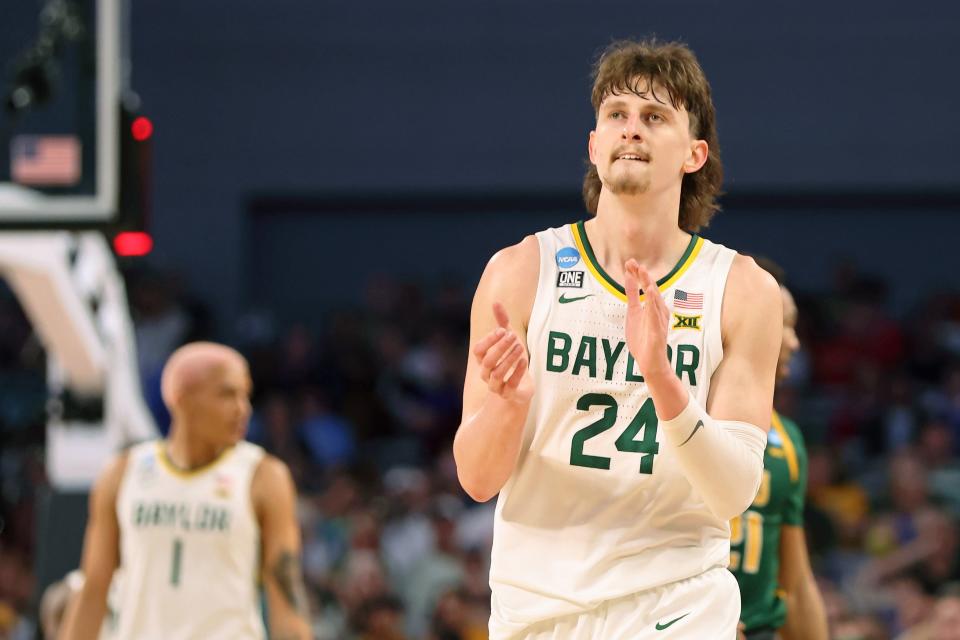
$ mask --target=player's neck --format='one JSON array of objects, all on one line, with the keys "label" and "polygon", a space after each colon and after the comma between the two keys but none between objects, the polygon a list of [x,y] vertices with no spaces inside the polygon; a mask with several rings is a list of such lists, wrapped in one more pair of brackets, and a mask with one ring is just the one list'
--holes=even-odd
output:
[{"label": "player's neck", "polygon": [[671,202],[658,202],[653,198],[615,196],[604,190],[601,194],[596,217],[586,223],[587,235],[598,260],[611,276],[622,282],[623,264],[632,257],[657,279],[669,272],[676,264],[686,249],[691,236],[678,227],[678,204]]},{"label": "player's neck", "polygon": [[172,424],[164,446],[169,462],[182,471],[188,471],[203,467],[215,461],[223,452],[226,447],[214,445],[188,437],[188,432],[182,425]]}]

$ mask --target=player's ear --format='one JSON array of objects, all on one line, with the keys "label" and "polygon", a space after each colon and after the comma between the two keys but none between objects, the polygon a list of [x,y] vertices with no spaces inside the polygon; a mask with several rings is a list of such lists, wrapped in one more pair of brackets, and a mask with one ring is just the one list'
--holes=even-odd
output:
[{"label": "player's ear", "polygon": [[691,144],[690,151],[687,159],[683,165],[683,173],[694,173],[703,167],[707,160],[709,155],[709,150],[708,143],[704,140],[693,140]]},{"label": "player's ear", "polygon": [[591,163],[596,165],[595,153],[594,146],[594,141],[596,133],[594,129],[589,132],[588,143],[588,155]]}]

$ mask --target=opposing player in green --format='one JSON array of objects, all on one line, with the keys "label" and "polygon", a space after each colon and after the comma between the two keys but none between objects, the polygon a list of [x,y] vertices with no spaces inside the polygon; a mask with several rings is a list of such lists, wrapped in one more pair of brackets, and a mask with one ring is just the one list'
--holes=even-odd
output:
[{"label": "opposing player in green", "polygon": [[[731,521],[731,551],[730,566],[740,586],[742,606],[741,616],[743,633],[747,640],[772,640],[777,632],[782,640],[827,640],[828,632],[825,609],[811,569],[803,529],[803,513],[807,476],[807,455],[802,434],[796,424],[774,412],[764,457],[764,471],[758,495],[748,510]],[[783,336],[777,370],[778,383],[789,374],[790,360],[800,346],[796,331],[797,307],[790,292],[784,285],[783,270],[769,260],[758,258],[756,263],[772,274],[780,285],[783,303]]]}]

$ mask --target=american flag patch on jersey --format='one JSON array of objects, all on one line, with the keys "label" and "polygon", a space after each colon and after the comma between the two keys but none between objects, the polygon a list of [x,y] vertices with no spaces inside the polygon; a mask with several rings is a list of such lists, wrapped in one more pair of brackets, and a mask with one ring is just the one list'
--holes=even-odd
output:
[{"label": "american flag patch on jersey", "polygon": [[703,293],[691,293],[678,289],[674,292],[674,307],[677,308],[699,310],[703,308]]}]

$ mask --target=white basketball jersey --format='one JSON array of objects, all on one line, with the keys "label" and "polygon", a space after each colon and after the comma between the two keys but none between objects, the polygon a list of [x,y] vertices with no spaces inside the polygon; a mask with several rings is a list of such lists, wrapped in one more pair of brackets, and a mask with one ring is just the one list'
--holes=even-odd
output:
[{"label": "white basketball jersey", "polygon": [[258,526],[251,499],[251,479],[264,454],[261,448],[244,441],[227,450],[214,463],[193,472],[178,471],[168,461],[162,441],[151,441],[132,447],[116,504],[120,533],[122,579],[117,606],[117,638],[144,640],[241,640],[265,638],[258,587],[260,548]]},{"label": "white basketball jersey", "polygon": [[[526,338],[535,388],[517,468],[500,493],[497,504],[490,579],[493,592],[491,628],[506,637],[536,622],[594,608],[605,601],[692,577],[729,561],[729,524],[715,517],[685,478],[671,450],[657,430],[657,418],[648,390],[625,343],[626,298],[623,288],[604,272],[580,223],[537,233],[541,256],[538,288]],[[667,353],[677,375],[705,407],[712,375],[722,358],[720,320],[725,281],[736,252],[694,235],[676,267],[657,283],[672,314]]]}]

